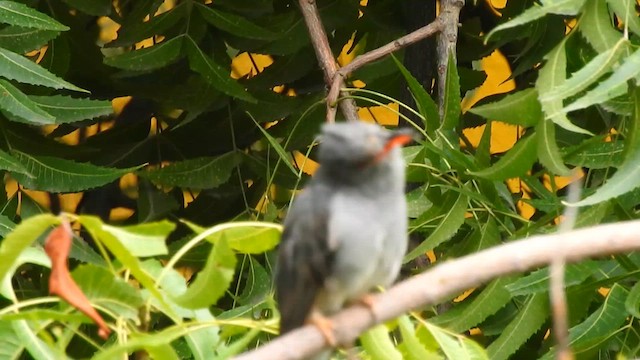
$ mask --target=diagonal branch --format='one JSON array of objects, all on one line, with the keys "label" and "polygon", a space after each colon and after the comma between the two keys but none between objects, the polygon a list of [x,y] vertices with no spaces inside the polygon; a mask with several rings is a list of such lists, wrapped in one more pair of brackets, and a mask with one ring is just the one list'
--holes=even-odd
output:
[{"label": "diagonal branch", "polygon": [[[574,262],[588,258],[631,251],[640,249],[640,220],[626,222],[603,225],[557,234],[534,236],[524,240],[516,241],[492,248],[458,259],[442,263],[423,273],[398,284],[384,293],[373,296],[373,302],[371,310],[361,306],[355,306],[344,310],[331,318],[335,329],[334,335],[339,344],[350,344],[362,333],[375,325],[395,318],[411,310],[436,304],[446,298],[487,282],[494,278],[512,273],[525,271],[548,264],[559,258],[566,262]],[[235,359],[274,359],[283,360],[303,359],[317,353],[327,346],[321,332],[313,326],[306,326],[289,333],[253,351],[241,355]],[[375,319],[370,315],[375,313]]]},{"label": "diagonal branch", "polygon": [[439,35],[437,41],[437,77],[438,103],[441,113],[444,106],[444,102],[446,82],[446,77],[449,54],[453,55],[454,59],[456,58],[456,47],[458,35],[459,17],[460,11],[465,4],[464,0],[442,0],[440,3],[441,7],[441,11],[438,17],[442,20],[443,28]]}]

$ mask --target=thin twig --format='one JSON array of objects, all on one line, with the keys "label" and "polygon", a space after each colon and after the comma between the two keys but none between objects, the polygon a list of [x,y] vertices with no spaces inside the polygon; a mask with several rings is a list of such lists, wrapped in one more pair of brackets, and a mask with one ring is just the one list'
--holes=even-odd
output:
[{"label": "thin twig", "polygon": [[443,0],[440,2],[441,10],[439,17],[443,25],[442,30],[439,35],[437,41],[437,47],[438,99],[439,108],[442,116],[442,111],[444,108],[444,101],[446,82],[446,76],[449,56],[452,55],[455,61],[456,53],[456,48],[458,33],[459,14],[461,9],[464,5],[464,0]]},{"label": "thin twig", "polygon": [[[457,294],[467,289],[479,286],[497,277],[513,273],[525,271],[551,263],[555,259],[561,259],[565,262],[574,262],[588,258],[632,251],[640,249],[640,220],[595,226],[564,233],[536,236],[498,246],[461,258],[442,263],[423,273],[412,277],[400,283],[383,293],[372,296],[372,305],[370,309],[362,306],[354,306],[342,311],[331,318],[334,329],[334,336],[339,344],[350,344],[362,333],[376,324],[386,322],[414,309],[436,304],[450,296]],[[241,355],[236,359],[277,359],[281,360],[303,359],[317,353],[327,346],[323,335],[316,327],[309,325],[289,333],[253,351]]]},{"label": "thin twig", "polygon": [[[299,0],[299,5],[307,26],[316,56],[323,71],[326,86],[331,86],[336,74],[338,66],[334,57],[324,28],[321,21],[315,0]],[[343,114],[348,121],[358,121],[357,108],[354,101],[349,99],[345,101],[340,102],[339,106]],[[333,118],[335,118],[335,108],[333,111]],[[328,122],[331,119],[327,118]]]},{"label": "thin twig", "polygon": [[[569,345],[568,316],[568,308],[566,296],[564,280],[565,272],[565,263],[563,258],[557,257],[552,260],[550,267],[550,300],[553,317],[553,333],[557,343],[556,358],[559,360],[571,360],[574,358]],[[565,233],[572,230],[576,222],[579,208],[568,206],[564,210],[562,222],[559,226],[559,233]],[[567,203],[575,203],[580,199],[582,182],[579,177],[579,173],[575,168],[568,188]]]}]

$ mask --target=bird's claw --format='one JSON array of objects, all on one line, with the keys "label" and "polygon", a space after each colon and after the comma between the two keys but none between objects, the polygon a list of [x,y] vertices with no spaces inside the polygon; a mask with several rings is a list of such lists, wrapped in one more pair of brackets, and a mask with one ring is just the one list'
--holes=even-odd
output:
[{"label": "bird's claw", "polygon": [[332,321],[315,310],[311,315],[308,321],[311,324],[315,325],[322,334],[326,341],[329,346],[333,347],[337,347],[337,341],[335,337],[333,332],[334,328]]}]

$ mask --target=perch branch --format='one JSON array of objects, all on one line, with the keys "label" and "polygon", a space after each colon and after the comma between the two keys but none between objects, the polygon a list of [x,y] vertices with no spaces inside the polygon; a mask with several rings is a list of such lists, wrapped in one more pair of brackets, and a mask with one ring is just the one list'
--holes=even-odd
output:
[{"label": "perch branch", "polygon": [[[362,333],[376,324],[386,322],[412,310],[435,304],[467,289],[479,286],[494,278],[512,273],[525,271],[548,264],[557,259],[562,259],[566,262],[574,262],[588,258],[631,251],[640,249],[640,220],[603,225],[562,233],[536,236],[498,246],[458,259],[444,262],[423,273],[401,282],[384,293],[374,295],[371,309],[360,306],[354,306],[342,311],[331,318],[334,326],[334,336],[339,344],[350,344]],[[321,332],[315,326],[306,326],[278,338],[253,351],[241,355],[236,359],[280,359],[303,359],[317,353],[327,346]]]},{"label": "perch branch", "polygon": [[442,30],[439,35],[437,41],[437,46],[438,100],[439,108],[442,116],[442,110],[444,107],[444,101],[446,81],[446,77],[449,54],[453,55],[455,61],[456,53],[456,48],[458,33],[458,27],[460,10],[464,5],[464,0],[443,0],[440,2],[441,8],[439,16],[442,22],[443,26]]}]

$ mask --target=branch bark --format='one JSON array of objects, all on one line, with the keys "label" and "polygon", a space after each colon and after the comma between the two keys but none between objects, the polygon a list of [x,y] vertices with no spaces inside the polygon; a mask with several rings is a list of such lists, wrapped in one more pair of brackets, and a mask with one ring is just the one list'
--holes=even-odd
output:
[{"label": "branch bark", "polygon": [[[574,262],[588,258],[631,251],[640,249],[640,220],[620,223],[602,225],[559,234],[535,236],[488,249],[462,258],[442,263],[425,272],[400,283],[390,289],[385,293],[374,295],[372,308],[368,309],[362,306],[356,306],[346,309],[332,317],[335,339],[341,344],[350,344],[362,333],[375,325],[395,318],[409,311],[438,303],[444,299],[470,288],[476,287],[494,278],[512,273],[526,271],[552,262],[558,259],[568,262]],[[317,353],[327,346],[321,332],[313,326],[309,325],[289,333],[253,351],[241,355],[235,359],[279,359],[303,359]]]},{"label": "branch bark", "polygon": [[441,0],[441,9],[439,17],[442,20],[443,28],[438,37],[437,42],[437,61],[438,83],[438,102],[441,115],[442,118],[442,110],[444,107],[444,102],[447,67],[449,55],[452,54],[455,61],[456,53],[456,48],[458,33],[459,16],[461,8],[464,6],[464,0]]},{"label": "branch bark", "polygon": [[[312,44],[321,68],[322,68],[326,85],[329,87],[335,77],[338,67],[329,44],[327,36],[321,21],[318,9],[315,0],[299,0],[299,5],[309,32]],[[349,99],[339,104],[341,110],[346,119],[350,121],[358,121],[357,108],[354,101]],[[327,112],[332,111],[333,115],[333,119],[335,119],[335,101],[332,105],[328,102]],[[331,119],[327,117],[328,122]]]}]

